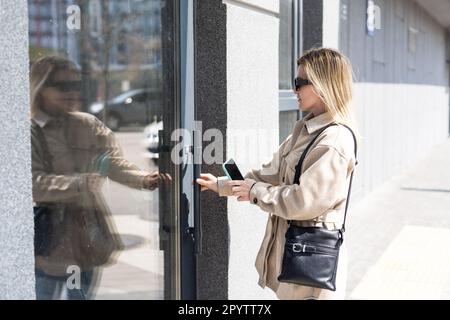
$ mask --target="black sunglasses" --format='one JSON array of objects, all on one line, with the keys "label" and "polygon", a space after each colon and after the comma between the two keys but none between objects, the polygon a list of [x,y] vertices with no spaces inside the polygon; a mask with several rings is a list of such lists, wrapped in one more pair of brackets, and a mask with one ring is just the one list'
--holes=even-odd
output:
[{"label": "black sunglasses", "polygon": [[82,87],[82,82],[80,81],[58,81],[54,82],[50,82],[46,84],[47,87],[51,87],[56,89],[61,92],[68,92],[81,91]]},{"label": "black sunglasses", "polygon": [[294,83],[295,91],[297,91],[302,87],[308,85],[312,85],[312,83],[307,79],[303,79],[299,77],[298,77],[294,79]]}]

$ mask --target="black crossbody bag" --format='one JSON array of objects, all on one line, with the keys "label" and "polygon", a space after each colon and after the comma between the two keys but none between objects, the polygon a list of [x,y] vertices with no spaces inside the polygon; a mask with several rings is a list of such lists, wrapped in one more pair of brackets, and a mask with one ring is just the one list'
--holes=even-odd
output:
[{"label": "black crossbody bag", "polygon": [[[54,236],[54,221],[51,217],[55,215],[55,208],[50,204],[41,204],[41,205],[33,207],[34,215],[34,228],[35,226],[34,240],[35,256],[48,256],[53,248],[57,245],[53,238]],[[43,132],[39,125],[32,121],[31,128],[31,134],[35,136],[43,151],[43,158],[45,170],[49,173],[53,172],[52,157],[48,149],[48,145]]]},{"label": "black crossbody bag", "polygon": [[[343,237],[345,230],[345,223],[350,196],[353,177],[353,171],[350,180],[343,224],[342,228],[337,230],[331,230],[321,227],[304,227],[296,225],[289,221],[289,226],[285,236],[285,246],[282,261],[281,273],[278,278],[279,281],[335,291],[336,289],[336,276],[339,254],[339,249],[343,242]],[[294,183],[299,184],[303,162],[308,152],[314,143],[323,132],[328,128],[339,124],[333,123],[322,129],[312,141],[308,145],[302,155],[296,167],[296,171],[294,179]],[[357,156],[357,145],[356,138],[350,127],[343,125],[350,130],[354,138],[355,154],[355,160]]]}]

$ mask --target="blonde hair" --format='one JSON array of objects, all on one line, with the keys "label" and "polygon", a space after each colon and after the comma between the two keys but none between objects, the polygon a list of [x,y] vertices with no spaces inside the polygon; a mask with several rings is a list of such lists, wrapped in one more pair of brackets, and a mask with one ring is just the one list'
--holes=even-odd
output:
[{"label": "blonde hair", "polygon": [[40,92],[44,89],[47,82],[56,72],[63,70],[70,70],[75,72],[79,72],[79,70],[75,64],[69,60],[65,58],[56,56],[47,56],[37,60],[31,65],[30,78],[30,113],[33,118],[37,110],[41,109],[40,100]]},{"label": "blonde hair", "polygon": [[327,48],[315,48],[308,51],[298,59],[297,65],[302,67],[307,75],[307,79],[310,80],[317,95],[321,98],[325,105],[326,110],[337,123],[345,124],[352,128],[358,137],[356,122],[354,117],[352,104],[353,94],[353,73],[351,64],[345,56],[336,50]]}]

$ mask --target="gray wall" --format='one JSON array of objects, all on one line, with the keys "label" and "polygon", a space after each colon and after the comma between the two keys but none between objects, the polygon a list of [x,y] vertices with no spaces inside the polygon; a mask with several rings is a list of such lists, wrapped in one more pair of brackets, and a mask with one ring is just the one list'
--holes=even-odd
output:
[{"label": "gray wall", "polygon": [[[446,38],[447,46],[447,52],[446,56],[447,66],[447,74],[449,79],[448,84],[449,88],[450,86],[450,31],[448,31],[447,34]],[[450,117],[448,117],[448,121],[449,135],[450,137]],[[449,109],[450,107],[450,99],[449,101]]]},{"label": "gray wall", "polygon": [[[375,0],[375,4],[381,8],[381,30],[376,30],[374,38],[367,36],[365,28],[366,14],[366,0],[341,0],[341,7],[347,5],[348,19],[341,19],[340,30],[340,49],[352,60],[357,82],[424,84],[447,86],[449,82],[449,76],[445,53],[446,31],[426,11],[413,1],[409,0]],[[410,27],[418,30],[417,41],[417,54],[408,52],[408,31]]]},{"label": "gray wall", "polygon": [[1,139],[0,158],[1,177],[0,182],[0,199],[2,206],[0,217],[0,299],[31,299],[35,298],[34,289],[33,214],[32,208],[31,179],[31,161],[29,115],[28,65],[28,33],[27,2],[23,0],[14,1],[0,0],[0,47],[2,48],[0,56],[0,114],[7,115],[0,117],[0,135]]},{"label": "gray wall", "polygon": [[323,25],[323,0],[303,0],[303,47],[304,51],[305,51],[313,47],[322,47]]},{"label": "gray wall", "polygon": [[448,84],[450,87],[450,30],[447,30],[446,39],[446,71],[448,79]]},{"label": "gray wall", "polygon": [[[226,5],[219,0],[211,1],[196,0],[195,13],[195,85],[196,119],[202,120],[203,131],[213,128],[219,129],[222,133],[225,141],[226,137],[227,111],[227,99],[226,90],[227,86],[226,71]],[[198,284],[198,299],[228,299],[229,233],[226,198],[218,198],[216,194],[209,192],[203,192],[201,198],[202,225],[203,235],[203,252],[198,261]],[[220,165],[210,165],[202,164],[202,172],[209,172],[217,176],[223,174]],[[210,142],[206,141],[203,146],[203,151]],[[224,144],[223,153],[226,157],[226,149]]]},{"label": "gray wall", "polygon": [[[355,109],[362,140],[360,148],[360,164],[356,170],[353,199],[356,201],[395,175],[433,147],[447,139],[449,130],[449,74],[446,62],[446,30],[419,6],[414,1],[404,0],[376,0],[375,4],[381,8],[381,30],[376,30],[373,37],[366,35],[366,0],[341,0],[340,25],[340,50],[350,58],[355,72]],[[409,27],[417,30],[417,50],[414,54],[408,51]]]}]

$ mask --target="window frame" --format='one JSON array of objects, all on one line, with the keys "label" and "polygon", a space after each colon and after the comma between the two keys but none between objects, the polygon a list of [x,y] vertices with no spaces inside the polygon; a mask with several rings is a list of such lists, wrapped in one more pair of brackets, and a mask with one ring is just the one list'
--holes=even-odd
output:
[{"label": "window frame", "polygon": [[[303,51],[303,0],[292,0],[292,33],[291,31],[292,37],[290,40],[293,44],[291,53],[293,58],[291,62],[291,84],[297,73],[297,59]],[[303,114],[298,107],[297,97],[292,88],[288,90],[284,89],[280,89],[280,81],[278,86],[279,96],[279,119],[282,112],[296,111],[296,121],[297,121],[303,118]],[[283,138],[280,129],[279,133],[280,143]]]},{"label": "window frame", "polygon": [[[291,69],[291,80],[295,77],[297,70],[296,60],[299,55],[303,50],[302,36],[303,32],[302,20],[303,16],[303,0],[293,0],[292,15],[292,19],[293,23],[292,26],[293,30],[292,31],[293,38],[290,40],[293,42],[292,51],[292,55],[294,58],[292,62]],[[297,100],[295,93],[291,90],[279,89],[279,112],[286,111],[292,111],[298,109]]]}]

